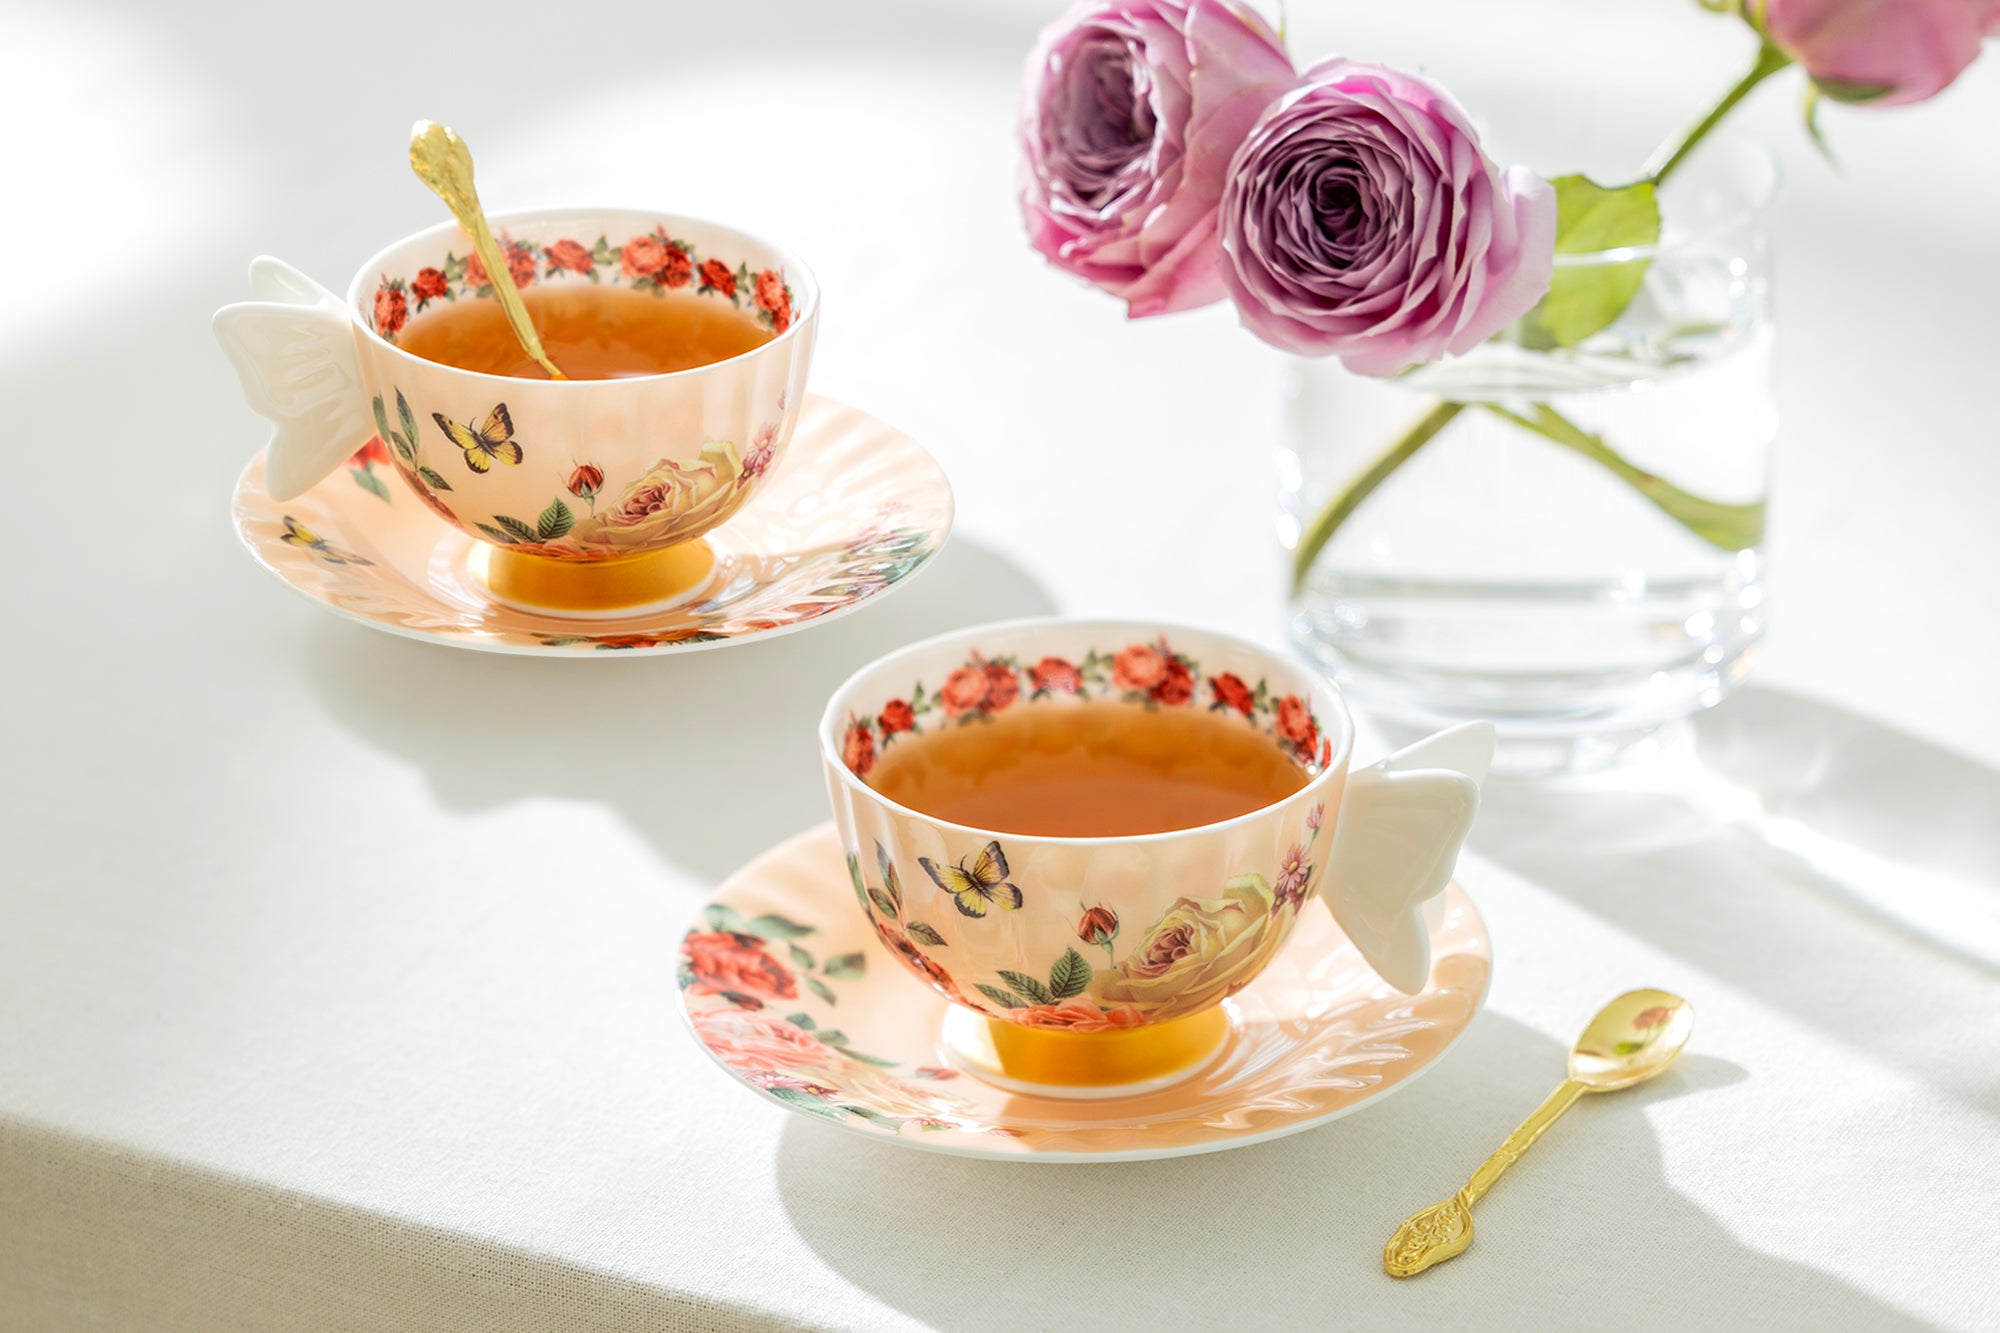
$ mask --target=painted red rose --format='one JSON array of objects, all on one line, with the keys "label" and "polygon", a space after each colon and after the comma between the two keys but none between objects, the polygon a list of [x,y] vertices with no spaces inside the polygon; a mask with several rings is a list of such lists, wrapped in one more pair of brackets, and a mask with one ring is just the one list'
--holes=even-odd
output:
[{"label": "painted red rose", "polygon": [[984,669],[988,686],[985,711],[993,712],[1001,711],[1016,701],[1020,694],[1019,676],[1014,667],[997,663],[988,663]]},{"label": "painted red rose", "polygon": [[1112,910],[1099,904],[1086,910],[1077,926],[1077,935],[1086,943],[1103,946],[1116,938],[1119,928],[1119,919]]},{"label": "painted red rose", "polygon": [[687,252],[669,244],[662,266],[656,276],[663,286],[677,288],[688,285],[693,273],[693,262]]},{"label": "painted red rose", "polygon": [[567,487],[570,492],[580,498],[591,499],[603,487],[604,477],[600,469],[593,465],[585,464],[574,469],[567,482]]},{"label": "painted red rose", "polygon": [[1082,688],[1081,673],[1075,665],[1060,657],[1049,656],[1043,658],[1030,669],[1030,678],[1033,690],[1039,692],[1081,693]]},{"label": "painted red rose", "polygon": [[1283,739],[1289,741],[1305,754],[1310,755],[1319,747],[1319,738],[1316,724],[1307,705],[1297,695],[1287,695],[1279,700],[1276,713],[1276,730]]},{"label": "painted red rose", "polygon": [[733,299],[736,295],[736,280],[730,269],[720,260],[712,258],[703,262],[700,268],[701,287],[706,290],[713,290]]},{"label": "painted red rose", "polygon": [[424,267],[418,271],[410,285],[410,291],[421,303],[446,296],[449,291],[449,283],[442,271],[434,267]]},{"label": "painted red rose", "polygon": [[796,981],[789,970],[763,950],[763,942],[754,936],[730,932],[691,933],[684,938],[682,954],[693,979],[686,989],[695,994],[738,994],[761,1000],[794,999],[797,995]]},{"label": "painted red rose", "polygon": [[1139,644],[1130,646],[1120,652],[1113,661],[1112,680],[1123,691],[1145,693],[1159,685],[1166,677],[1168,659],[1160,650],[1148,645]]},{"label": "painted red rose", "polygon": [[665,262],[667,248],[664,242],[655,236],[641,236],[625,244],[620,251],[621,270],[629,278],[652,277]]},{"label": "painted red rose", "polygon": [[373,436],[348,459],[349,466],[365,469],[377,463],[387,463],[391,460],[388,449],[379,436]]},{"label": "painted red rose", "polygon": [[590,251],[573,239],[562,239],[547,247],[544,252],[547,273],[552,276],[557,272],[566,270],[580,274],[588,274],[594,271],[594,262]]},{"label": "painted red rose", "polygon": [[[509,243],[503,248],[510,275],[518,289],[532,285],[536,274],[535,259],[525,246]],[[467,258],[466,279],[468,285],[476,289],[491,286],[491,277],[476,251]]]},{"label": "painted red rose", "polygon": [[1253,693],[1241,677],[1230,672],[1211,677],[1209,684],[1216,703],[1235,710],[1247,717],[1253,713],[1255,705]]},{"label": "painted red rose", "polygon": [[915,723],[914,710],[906,700],[891,700],[882,710],[878,718],[878,722],[884,737],[913,730]]},{"label": "painted red rose", "polygon": [[1011,1021],[1034,1028],[1085,1032],[1132,1028],[1146,1025],[1146,1017],[1132,1005],[1121,1005],[1112,1009],[1101,1009],[1092,1001],[1079,997],[1054,1005],[1037,1005],[1011,1010],[1007,1016]]},{"label": "painted red rose", "polygon": [[756,305],[769,313],[772,317],[775,330],[780,333],[785,331],[791,319],[791,296],[783,281],[782,277],[777,271],[767,269],[758,273],[755,278],[754,297]]},{"label": "painted red rose", "polygon": [[948,718],[956,718],[968,712],[984,709],[991,684],[982,663],[958,668],[948,676],[938,694]]},{"label": "painted red rose", "polygon": [[850,724],[843,746],[843,759],[847,766],[858,776],[865,777],[874,765],[876,757],[875,741],[867,722],[858,721]]},{"label": "painted red rose", "polygon": [[374,298],[374,320],[376,332],[384,336],[393,336],[406,324],[408,315],[408,304],[406,296],[400,288],[391,285],[385,280]]},{"label": "painted red rose", "polygon": [[595,642],[600,649],[621,649],[648,648],[658,646],[662,641],[654,636],[639,634],[632,635],[606,636],[597,638]]},{"label": "painted red rose", "polygon": [[1177,658],[1168,658],[1166,664],[1164,678],[1148,693],[1151,698],[1167,706],[1179,706],[1187,704],[1194,695],[1194,679],[1191,670]]}]

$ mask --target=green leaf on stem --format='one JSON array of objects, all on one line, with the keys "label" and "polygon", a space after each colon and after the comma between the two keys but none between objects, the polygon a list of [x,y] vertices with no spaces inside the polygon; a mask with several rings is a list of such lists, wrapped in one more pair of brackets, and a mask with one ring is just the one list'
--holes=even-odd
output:
[{"label": "green leaf on stem", "polygon": [[[1627,307],[1640,288],[1650,261],[1647,257],[1556,267],[1547,295],[1523,320],[1521,340],[1524,346],[1541,349],[1573,346],[1611,324]],[[1579,174],[1552,180],[1557,195],[1558,219],[1555,249],[1557,255],[1588,255],[1657,243],[1661,220],[1650,180],[1615,188],[1601,186]]]}]

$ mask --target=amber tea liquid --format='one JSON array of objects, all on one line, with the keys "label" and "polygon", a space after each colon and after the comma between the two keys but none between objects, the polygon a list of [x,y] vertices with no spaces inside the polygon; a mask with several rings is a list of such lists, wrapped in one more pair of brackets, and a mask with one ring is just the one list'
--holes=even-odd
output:
[{"label": "amber tea liquid", "polygon": [[925,733],[901,735],[883,751],[866,779],[871,787],[904,806],[945,820],[998,832],[1059,837],[1126,836],[1172,831],[1227,820],[1278,802],[1302,789],[1310,778],[1270,737],[1235,715],[1189,709],[1152,711],[1116,700],[1019,706],[982,721],[945,724]]},{"label": "amber tea liquid", "polygon": [[[690,369],[734,357],[764,344],[773,336],[753,315],[718,297],[671,290],[654,293],[591,283],[529,288],[521,294],[547,354],[571,380],[609,379],[660,374]],[[547,380],[550,376],[524,353],[496,299],[465,299],[435,304],[410,319],[397,342],[404,351],[434,362],[491,375]]]}]

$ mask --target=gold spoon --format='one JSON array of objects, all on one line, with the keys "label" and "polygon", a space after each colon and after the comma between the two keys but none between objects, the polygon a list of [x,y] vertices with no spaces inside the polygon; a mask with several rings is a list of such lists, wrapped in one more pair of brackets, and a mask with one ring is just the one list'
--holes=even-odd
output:
[{"label": "gold spoon", "polygon": [[467,146],[449,127],[421,119],[413,125],[409,156],[414,173],[444,201],[471,239],[511,327],[525,352],[555,380],[568,379],[546,354],[500,248],[485,219],[473,184],[473,161]]},{"label": "gold spoon", "polygon": [[1472,1206],[1491,1189],[1505,1171],[1582,1095],[1630,1088],[1663,1072],[1683,1049],[1693,1029],[1694,1015],[1689,1001],[1668,992],[1644,989],[1628,992],[1602,1008],[1569,1053],[1568,1077],[1475,1173],[1465,1187],[1452,1198],[1414,1214],[1401,1225],[1384,1250],[1384,1268],[1392,1277],[1410,1277],[1465,1251],[1473,1241]]}]

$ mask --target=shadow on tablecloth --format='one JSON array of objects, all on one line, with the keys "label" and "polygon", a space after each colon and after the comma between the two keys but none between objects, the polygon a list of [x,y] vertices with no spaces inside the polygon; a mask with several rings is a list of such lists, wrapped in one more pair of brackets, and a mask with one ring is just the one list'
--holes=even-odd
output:
[{"label": "shadow on tablecloth", "polygon": [[1991,1035],[1995,980],[2000,971],[2000,771],[1842,708],[1768,687],[1750,685],[1698,722],[1693,754],[1611,779],[1565,784],[1489,783],[1471,849],[1641,939],[1685,959],[1830,1039],[1855,1047],[1990,1115],[2000,1116],[2000,1070],[1967,1039]]},{"label": "shadow on tablecloth", "polygon": [[[362,740],[406,759],[426,775],[440,804],[455,810],[484,811],[540,794],[612,807],[668,861],[705,880],[717,880],[780,840],[827,817],[827,797],[814,734],[827,698],[848,675],[872,659],[906,643],[974,623],[1053,613],[1055,601],[1030,575],[988,547],[956,535],[910,585],[848,617],[792,635],[678,657],[578,661],[505,656],[442,648],[319,617],[299,652],[299,668],[335,716]],[[539,755],[561,755],[562,763],[534,763]]]},{"label": "shadow on tablecloth", "polygon": [[1407,1283],[1383,1275],[1380,1252],[1396,1225],[1413,1210],[1449,1195],[1560,1077],[1564,1048],[1521,1024],[1488,1010],[1449,1059],[1382,1108],[1274,1142],[1217,1154],[1155,1162],[1055,1167],[949,1158],[884,1145],[799,1119],[786,1128],[777,1165],[779,1194],[797,1232],[825,1263],[886,1304],[936,1326],[955,1330],[1256,1328],[1260,1329],[1621,1327],[1639,1310],[1679,1328],[1860,1326],[1889,1333],[1927,1328],[1831,1276],[1746,1246],[1666,1181],[1650,1108],[1675,1097],[1699,1095],[1745,1077],[1738,1065],[1692,1051],[1654,1085],[1580,1104],[1479,1207],[1476,1244],[1467,1255]]}]

